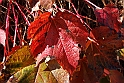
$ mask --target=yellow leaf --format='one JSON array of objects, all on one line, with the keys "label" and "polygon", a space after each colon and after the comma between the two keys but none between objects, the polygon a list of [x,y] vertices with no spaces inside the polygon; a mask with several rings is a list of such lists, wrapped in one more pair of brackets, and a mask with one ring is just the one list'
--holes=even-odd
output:
[{"label": "yellow leaf", "polygon": [[33,57],[33,55],[32,57],[29,49],[29,46],[22,46],[21,48],[17,50],[12,54],[10,56],[7,60],[6,64],[7,68],[6,66],[7,69],[6,70],[10,72],[12,74],[13,74],[23,68],[34,63],[35,61]]}]

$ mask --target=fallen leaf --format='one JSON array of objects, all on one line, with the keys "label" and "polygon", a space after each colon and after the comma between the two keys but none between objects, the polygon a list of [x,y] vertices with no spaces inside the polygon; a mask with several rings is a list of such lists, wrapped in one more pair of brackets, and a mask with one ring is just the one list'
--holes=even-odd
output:
[{"label": "fallen leaf", "polygon": [[80,48],[79,50],[78,46],[71,38],[67,33],[66,31],[61,30],[60,35],[60,41],[59,39],[57,46],[56,44],[55,48],[53,52],[56,58],[62,67],[72,74],[73,71],[76,67],[78,63],[79,57],[79,52]]},{"label": "fallen leaf", "polygon": [[105,26],[99,26],[101,27],[97,27],[91,31],[92,33],[95,37],[97,41],[100,45],[100,48],[106,50],[107,51],[111,51],[112,52],[120,48],[122,48],[123,44],[122,40],[124,39],[120,37],[120,39],[118,34],[119,33],[117,33],[113,30],[112,30]]},{"label": "fallen leaf", "polygon": [[[29,28],[28,28],[28,39],[33,38],[37,33],[39,33],[40,29],[43,33],[41,35],[44,33],[47,32],[48,28],[45,25],[47,25],[47,23],[49,23],[49,17],[50,17],[51,13],[47,12],[40,15],[37,19],[35,19],[36,20],[31,23],[31,25],[29,26]],[[42,27],[41,27],[42,26]],[[40,28],[41,27],[41,28]]]}]

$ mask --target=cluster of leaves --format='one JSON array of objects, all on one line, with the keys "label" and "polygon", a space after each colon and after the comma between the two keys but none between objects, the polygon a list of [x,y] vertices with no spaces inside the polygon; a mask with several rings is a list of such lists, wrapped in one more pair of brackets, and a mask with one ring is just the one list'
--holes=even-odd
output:
[{"label": "cluster of leaves", "polygon": [[[4,73],[0,77],[1,82],[7,81],[7,83],[77,83],[75,82],[82,83],[124,83],[123,70],[123,65],[120,64],[120,60],[123,61],[124,54],[123,43],[124,36],[123,27],[123,23],[119,19],[120,14],[118,9],[115,4],[111,3],[107,4],[104,8],[100,8],[88,0],[83,0],[87,5],[93,9],[95,15],[97,20],[98,26],[92,29],[90,27],[83,19],[87,17],[79,15],[76,9],[71,0],[65,0],[70,5],[69,10],[71,6],[73,8],[73,12],[62,8],[58,8],[58,4],[53,4],[56,0],[40,0],[33,8],[35,9],[34,14],[34,21],[32,22],[29,21],[25,13],[21,9],[19,5],[16,0],[10,0],[8,3],[6,20],[5,29],[6,31],[0,28],[0,42],[4,47],[4,59],[0,66],[0,70]],[[19,11],[26,25],[28,26],[26,39],[22,37],[19,31],[18,26],[18,16],[16,11]],[[10,20],[11,14],[12,9],[13,18],[15,19],[15,34],[13,39],[9,38],[9,28],[11,24]],[[9,47],[8,40],[12,40],[13,44],[12,48]],[[39,3],[43,7],[41,11],[38,7]],[[34,4],[32,0],[28,0],[31,5]],[[16,46],[16,41],[19,41],[20,44]],[[30,14],[31,14],[30,10],[26,9]],[[28,44],[23,46],[23,43]],[[60,0],[58,0],[58,2],[63,2]],[[2,2],[0,0],[0,5]],[[6,69],[3,67],[6,66]],[[15,39],[18,38],[19,40]],[[9,76],[9,81],[8,79]]]}]

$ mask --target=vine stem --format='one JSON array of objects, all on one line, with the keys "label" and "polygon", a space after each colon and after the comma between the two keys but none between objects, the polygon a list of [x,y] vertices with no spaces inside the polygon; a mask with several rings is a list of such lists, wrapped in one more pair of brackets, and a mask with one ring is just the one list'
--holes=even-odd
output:
[{"label": "vine stem", "polygon": [[88,5],[89,6],[93,9],[103,9],[99,7],[88,0],[84,0]]},{"label": "vine stem", "polygon": [[17,35],[18,33],[18,37],[20,41],[20,45],[22,45],[22,41],[18,32],[18,16],[16,16],[13,4],[12,7],[12,9],[15,21],[15,29],[14,40],[13,47],[15,47],[16,43],[15,44]]},{"label": "vine stem", "polygon": [[28,26],[30,25],[30,23],[25,15],[22,11],[17,2],[14,2],[15,4],[18,8],[22,15]]},{"label": "vine stem", "polygon": [[73,3],[70,1],[71,4],[73,8],[76,13],[78,18],[79,18],[82,23],[83,24],[84,24],[91,30],[92,30],[88,24],[81,19],[81,17],[75,7]]},{"label": "vine stem", "polygon": [[8,36],[9,32],[9,20],[10,10],[12,2],[12,0],[10,0],[8,8],[7,7],[8,11],[7,11],[6,24],[5,28],[6,30],[6,45],[4,50],[6,50],[4,52],[6,53],[4,53],[6,57],[9,51],[9,47],[8,38],[9,34]]}]

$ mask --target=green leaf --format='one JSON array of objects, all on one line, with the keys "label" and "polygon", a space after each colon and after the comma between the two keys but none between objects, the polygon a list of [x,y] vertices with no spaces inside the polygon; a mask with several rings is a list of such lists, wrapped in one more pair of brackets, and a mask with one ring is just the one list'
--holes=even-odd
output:
[{"label": "green leaf", "polygon": [[13,74],[18,71],[25,67],[30,65],[34,63],[35,61],[33,57],[32,55],[31,57],[31,54],[29,50],[29,46],[22,46],[21,48],[17,50],[13,53],[11,54],[6,63],[6,68],[8,69],[5,69],[9,72],[11,73],[9,74]]},{"label": "green leaf", "polygon": [[35,64],[28,66],[22,69],[16,73],[11,77],[10,78],[7,83],[58,83],[56,79],[49,68],[48,69],[48,65],[44,62],[43,62],[39,64],[39,67],[35,67]]},{"label": "green leaf", "polygon": [[7,83],[34,83],[34,81],[37,71],[37,67],[36,69],[35,64],[31,65],[26,67],[14,74],[14,76],[11,76]]},{"label": "green leaf", "polygon": [[10,77],[7,83],[66,83],[64,82],[69,83],[69,74],[66,70],[62,69],[60,65],[59,65],[55,59],[53,59],[47,62],[47,63],[44,61],[41,62],[38,66],[39,67],[34,67],[37,65],[35,64],[25,67],[17,72],[12,76]]},{"label": "green leaf", "polygon": [[33,67],[36,65],[31,65],[27,67],[26,67],[20,71],[15,74],[14,73],[14,78],[15,76],[18,80],[18,83],[34,83],[35,76],[36,74],[37,68]]}]

